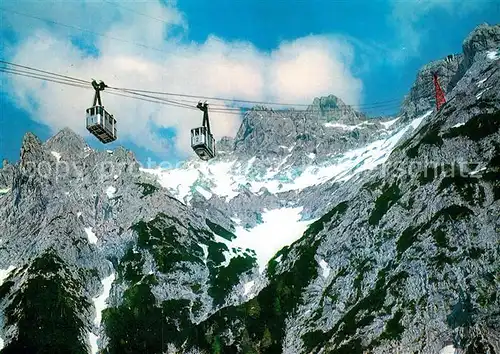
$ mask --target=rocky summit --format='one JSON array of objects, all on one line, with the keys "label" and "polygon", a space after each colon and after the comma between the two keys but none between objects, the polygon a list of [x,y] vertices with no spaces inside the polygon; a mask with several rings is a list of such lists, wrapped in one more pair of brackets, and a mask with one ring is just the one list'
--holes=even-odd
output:
[{"label": "rocky summit", "polygon": [[[140,165],[132,152],[122,149],[95,151],[68,128],[43,143],[30,132],[24,136],[19,162],[4,162],[0,172],[0,353],[489,353],[500,353],[500,26],[481,25],[463,41],[463,52],[423,66],[397,117],[369,118],[347,106],[335,96],[318,98],[304,111],[255,108],[246,113],[236,137],[218,141],[218,156],[206,163],[193,158],[174,170]],[[431,72],[438,71],[447,102],[437,111],[435,107]]]}]

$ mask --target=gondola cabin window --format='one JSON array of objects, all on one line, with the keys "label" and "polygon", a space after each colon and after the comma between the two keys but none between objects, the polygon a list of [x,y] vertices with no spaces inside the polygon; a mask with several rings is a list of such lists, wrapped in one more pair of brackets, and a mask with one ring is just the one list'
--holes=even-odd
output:
[{"label": "gondola cabin window", "polygon": [[192,129],[191,134],[191,144],[193,147],[201,145],[204,145],[206,141],[205,134],[206,136],[206,128],[204,127],[200,127],[198,128]]}]

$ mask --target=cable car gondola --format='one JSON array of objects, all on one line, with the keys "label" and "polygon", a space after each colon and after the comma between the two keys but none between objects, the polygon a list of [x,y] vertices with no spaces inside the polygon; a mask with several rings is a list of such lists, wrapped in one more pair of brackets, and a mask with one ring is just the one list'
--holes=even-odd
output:
[{"label": "cable car gondola", "polygon": [[105,109],[101,102],[100,91],[102,91],[108,86],[101,81],[98,83],[93,79],[92,84],[95,90],[95,93],[92,107],[88,108],[86,111],[86,127],[89,132],[98,138],[101,142],[105,144],[116,140],[117,136],[116,131],[116,119],[109,113]]},{"label": "cable car gondola", "polygon": [[203,160],[206,161],[210,159],[215,157],[215,141],[211,133],[209,120],[208,113],[208,104],[199,102],[197,107],[204,112],[202,126],[191,130],[191,145],[196,154]]}]

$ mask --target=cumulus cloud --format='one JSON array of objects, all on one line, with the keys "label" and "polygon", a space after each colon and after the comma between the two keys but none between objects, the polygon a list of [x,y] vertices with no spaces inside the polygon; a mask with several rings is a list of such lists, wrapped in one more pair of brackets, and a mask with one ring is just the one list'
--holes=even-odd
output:
[{"label": "cumulus cloud", "polygon": [[277,100],[284,101],[288,100],[295,102],[308,103],[315,97],[324,94],[329,91],[344,99],[349,104],[355,104],[359,103],[362,86],[361,81],[353,76],[350,70],[354,55],[352,47],[347,42],[340,38],[320,36],[309,36],[290,42],[282,43],[278,49],[271,54],[269,69],[269,95],[275,96]]},{"label": "cumulus cloud", "polygon": [[[340,37],[310,36],[283,43],[271,52],[264,52],[247,42],[231,42],[210,35],[204,43],[187,42],[188,23],[175,7],[152,1],[135,5],[126,3],[122,6],[99,3],[104,11],[96,11],[97,3],[89,0],[72,7],[35,4],[32,8],[15,7],[21,12],[91,30],[94,34],[26,18],[6,19],[7,23],[20,37],[21,41],[9,49],[9,61],[87,80],[93,78],[104,81],[108,86],[167,92],[256,100],[276,100],[283,102],[310,103],[315,96],[334,94],[350,104],[359,104],[363,83],[352,74],[353,47]],[[186,156],[192,154],[189,139],[190,129],[201,124],[202,112],[196,109],[188,109],[157,104],[114,95],[110,89],[103,92],[103,104],[117,119],[119,140],[127,140],[161,155],[175,148],[177,153]],[[84,112],[92,103],[93,91],[12,76],[12,94],[18,105],[29,111],[34,119],[49,126],[54,133],[67,126],[87,137],[84,123]],[[214,112],[210,115],[215,137],[234,136],[240,124],[240,116],[228,113]],[[159,128],[174,128],[177,136],[172,141],[162,137]],[[95,48],[84,48],[81,44],[90,42]],[[223,103],[209,101],[209,105]],[[196,102],[188,102],[194,108]]]}]

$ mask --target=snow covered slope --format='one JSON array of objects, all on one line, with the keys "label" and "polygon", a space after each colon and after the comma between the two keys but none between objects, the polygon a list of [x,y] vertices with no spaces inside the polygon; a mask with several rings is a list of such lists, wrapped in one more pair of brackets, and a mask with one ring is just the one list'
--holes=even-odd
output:
[{"label": "snow covered slope", "polygon": [[[241,193],[252,193],[256,198],[258,205],[250,207],[259,215],[256,225],[244,226],[237,214],[233,215],[235,239],[230,241],[219,237],[218,241],[227,245],[229,251],[225,256],[226,266],[232,257],[236,257],[239,253],[230,250],[237,249],[249,249],[255,252],[260,274],[276,252],[298,240],[309,225],[318,219],[307,213],[302,215],[303,208],[300,204],[290,203],[289,196],[280,197],[282,193],[292,191],[299,194],[307,188],[318,187],[327,182],[346,182],[356,175],[384,163],[405,134],[418,128],[424,119],[433,112],[429,111],[404,126],[389,131],[386,137],[359,148],[340,154],[333,154],[321,164],[311,164],[303,166],[289,166],[287,161],[294,152],[290,148],[290,153],[272,167],[264,167],[256,157],[245,160],[236,156],[217,158],[208,162],[193,160],[186,162],[183,167],[174,169],[141,169],[155,176],[160,184],[167,189],[180,201],[189,206],[195,194],[199,194],[210,203],[212,197],[220,197],[225,203],[229,203]],[[264,198],[257,198],[267,192],[282,200],[285,206],[269,205]],[[241,214],[245,211],[246,205],[238,205],[235,209]],[[397,120],[391,120],[385,125],[389,127]]]},{"label": "snow covered slope", "polygon": [[[372,169],[385,162],[394,148],[406,132],[417,129],[421,122],[433,112],[431,110],[401,128],[392,130],[383,138],[360,148],[354,149],[341,154],[333,154],[324,162],[320,164],[312,164],[298,167],[288,165],[287,160],[294,154],[293,150],[273,167],[263,168],[257,162],[257,158],[253,157],[248,160],[242,160],[237,156],[217,158],[207,162],[195,160],[188,161],[181,168],[171,169],[142,169],[142,171],[155,175],[162,186],[166,188],[179,200],[189,205],[194,193],[198,192],[208,200],[214,195],[225,198],[227,203],[242,192],[242,185],[255,194],[261,193],[263,187],[273,194],[290,191],[297,191],[329,181],[346,181],[363,171]],[[386,127],[390,127],[395,121],[386,122]]]}]

